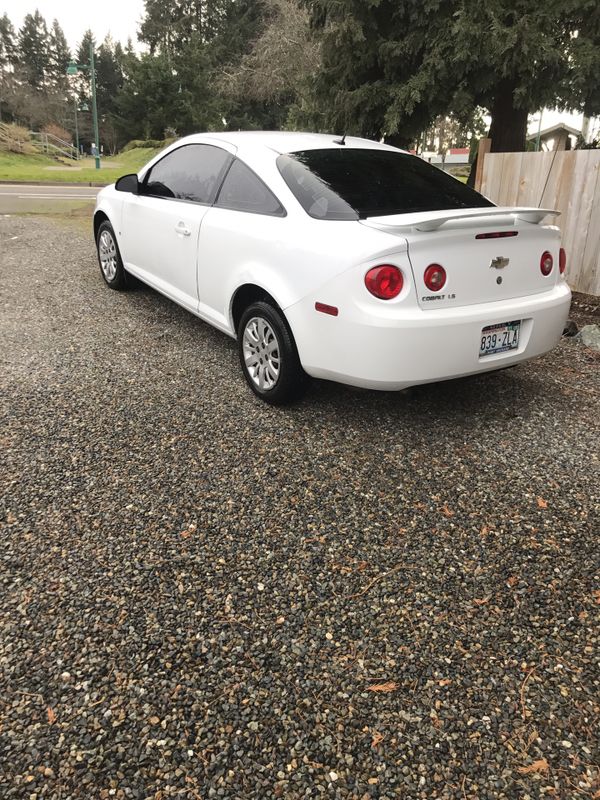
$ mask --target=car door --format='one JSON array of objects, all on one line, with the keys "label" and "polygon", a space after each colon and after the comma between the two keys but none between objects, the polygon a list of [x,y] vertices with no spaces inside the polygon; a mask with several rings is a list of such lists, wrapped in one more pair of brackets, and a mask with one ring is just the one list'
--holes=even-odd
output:
[{"label": "car door", "polygon": [[259,177],[240,158],[235,158],[226,175],[213,206],[206,215],[200,236],[198,270],[199,314],[224,330],[229,330],[229,306],[231,286],[235,271],[255,265],[268,265],[273,259],[277,244],[285,240],[286,227],[285,222],[286,212],[277,198]]},{"label": "car door", "polygon": [[144,177],[138,195],[130,195],[124,208],[122,224],[125,265],[128,270],[190,310],[197,311],[198,303],[197,278],[197,261],[199,232],[203,218],[213,201],[233,155],[221,147],[205,144],[186,144],[168,153],[151,167]]}]

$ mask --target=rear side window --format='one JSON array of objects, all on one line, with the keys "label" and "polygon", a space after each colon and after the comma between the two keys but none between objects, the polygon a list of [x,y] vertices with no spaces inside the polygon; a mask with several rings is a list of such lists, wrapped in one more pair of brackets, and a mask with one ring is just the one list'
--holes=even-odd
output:
[{"label": "rear side window", "polygon": [[216,146],[200,144],[189,144],[170,152],[151,168],[145,180],[143,193],[148,195],[192,201],[204,204],[212,204],[225,171],[232,157],[228,152]]},{"label": "rear side window", "polygon": [[279,156],[277,160],[278,168],[290,189],[310,216],[322,219],[352,219],[426,211],[468,208],[487,207],[494,205],[481,195],[439,169],[428,164],[416,156],[384,150],[329,148],[304,151]]},{"label": "rear side window", "polygon": [[277,158],[277,165],[282,176],[290,189],[307,213],[311,216],[318,219],[341,220],[357,220],[359,215],[356,210],[338,194],[334,188],[328,185],[310,165],[309,159],[304,159],[302,153],[287,155],[282,155]]},{"label": "rear side window", "polygon": [[235,159],[229,170],[221,188],[216,203],[218,207],[240,211],[276,216],[285,216],[285,211],[277,199],[256,174],[239,159]]}]

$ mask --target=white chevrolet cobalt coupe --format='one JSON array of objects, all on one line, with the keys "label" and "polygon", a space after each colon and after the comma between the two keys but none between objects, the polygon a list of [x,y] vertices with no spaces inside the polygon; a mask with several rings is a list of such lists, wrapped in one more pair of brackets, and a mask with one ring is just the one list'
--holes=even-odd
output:
[{"label": "white chevrolet cobalt coupe", "polygon": [[243,374],[251,389],[267,403],[282,404],[299,396],[308,375],[372,389],[399,390],[409,386],[504,368],[546,352],[558,343],[570,307],[570,291],[564,279],[565,257],[557,227],[541,223],[555,211],[532,208],[502,208],[419,158],[389,146],[357,138],[302,133],[242,132],[189,135],[161,152],[137,174],[127,175],[99,193],[93,221],[102,276],[111,288],[124,289],[129,273],[237,340]]}]

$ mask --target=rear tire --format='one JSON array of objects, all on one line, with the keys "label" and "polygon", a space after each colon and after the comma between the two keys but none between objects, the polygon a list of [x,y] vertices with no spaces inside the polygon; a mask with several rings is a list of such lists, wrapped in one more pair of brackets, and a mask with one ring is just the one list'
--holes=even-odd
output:
[{"label": "rear tire", "polygon": [[300,398],[306,387],[307,377],[301,365],[291,331],[285,319],[279,310],[269,303],[261,300],[250,305],[243,313],[237,330],[238,350],[243,374],[252,391],[262,400],[273,405],[284,405]]},{"label": "rear tire", "polygon": [[96,242],[98,257],[101,273],[107,285],[111,288],[115,290],[121,291],[127,288],[127,279],[120,254],[115,234],[111,224],[106,220],[99,225]]}]

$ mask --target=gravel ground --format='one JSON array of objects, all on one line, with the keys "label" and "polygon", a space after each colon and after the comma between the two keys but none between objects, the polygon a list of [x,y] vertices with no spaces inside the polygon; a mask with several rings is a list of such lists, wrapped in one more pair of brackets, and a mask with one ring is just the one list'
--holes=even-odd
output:
[{"label": "gravel ground", "polygon": [[565,338],[553,354],[509,371],[387,395],[316,382],[301,406],[277,411],[256,401],[241,379],[234,343],[146,287],[121,295],[103,286],[89,235],[44,219],[2,218],[0,224],[3,485],[0,546],[0,798],[13,798],[258,798],[459,798],[599,798],[598,541],[600,356]]}]

